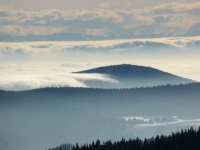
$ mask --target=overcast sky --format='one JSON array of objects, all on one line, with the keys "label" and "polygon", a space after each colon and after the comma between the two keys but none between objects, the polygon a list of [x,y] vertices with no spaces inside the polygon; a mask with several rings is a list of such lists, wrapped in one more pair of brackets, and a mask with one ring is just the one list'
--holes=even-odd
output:
[{"label": "overcast sky", "polygon": [[27,34],[43,35],[58,33],[66,33],[70,32],[96,36],[101,35],[106,36],[110,35],[129,34],[139,35],[152,34],[167,36],[188,36],[199,35],[200,31],[199,27],[200,21],[200,2],[192,0],[189,1],[185,0],[176,1],[168,0],[153,0],[155,1],[143,0],[139,1],[133,0],[117,0],[113,1],[93,0],[75,0],[71,1],[67,0],[56,0],[58,1],[50,0],[1,0],[0,4],[0,36],[7,35],[17,36],[22,35],[26,36]]},{"label": "overcast sky", "polygon": [[1,3],[6,5],[10,5],[15,7],[18,9],[34,10],[47,9],[54,9],[54,8],[66,10],[67,9],[91,9],[101,7],[101,8],[114,9],[132,9],[146,7],[154,7],[152,6],[163,4],[175,2],[184,3],[198,2],[198,0],[140,0],[142,1],[134,0],[114,0],[116,1],[108,0],[72,0],[74,1],[68,0],[56,0],[58,1],[50,0],[33,0],[35,1],[29,0],[1,0]]}]

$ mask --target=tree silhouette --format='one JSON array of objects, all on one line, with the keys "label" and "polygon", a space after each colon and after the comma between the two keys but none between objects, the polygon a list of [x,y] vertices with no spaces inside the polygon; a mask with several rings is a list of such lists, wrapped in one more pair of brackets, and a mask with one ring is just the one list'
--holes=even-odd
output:
[{"label": "tree silhouette", "polygon": [[85,144],[79,148],[78,143],[77,143],[75,147],[72,148],[72,150],[199,150],[200,148],[200,126],[196,131],[192,126],[190,129],[183,131],[179,132],[170,134],[172,135],[167,136],[161,135],[157,135],[155,139],[154,138],[141,140],[137,137],[136,139],[129,139],[127,142],[123,137],[121,141],[112,143],[110,140],[105,142],[104,141],[102,145],[98,139],[95,144],[93,141],[92,144],[86,146]]}]

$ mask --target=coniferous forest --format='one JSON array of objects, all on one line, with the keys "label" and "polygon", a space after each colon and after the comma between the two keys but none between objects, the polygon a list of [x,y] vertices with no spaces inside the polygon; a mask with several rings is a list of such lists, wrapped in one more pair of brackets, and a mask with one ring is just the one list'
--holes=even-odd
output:
[{"label": "coniferous forest", "polygon": [[117,141],[113,142],[111,140],[101,143],[100,139],[90,144],[84,144],[80,146],[78,143],[71,148],[70,146],[63,145],[59,147],[51,149],[50,148],[47,150],[70,150],[68,149],[75,150],[200,150],[200,126],[196,131],[192,126],[190,129],[186,130],[181,130],[181,132],[173,133],[172,131],[172,134],[168,136],[164,136],[163,134],[159,135],[150,139],[146,139],[142,140],[138,138],[126,140],[123,137],[121,141]]}]

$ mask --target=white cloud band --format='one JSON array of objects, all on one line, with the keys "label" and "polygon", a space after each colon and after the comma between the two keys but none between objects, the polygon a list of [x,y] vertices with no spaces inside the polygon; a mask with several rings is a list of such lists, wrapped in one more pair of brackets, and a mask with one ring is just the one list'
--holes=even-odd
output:
[{"label": "white cloud band", "polygon": [[0,89],[7,90],[17,91],[34,89],[38,88],[49,87],[89,87],[83,82],[86,81],[94,81],[92,80],[98,81],[114,83],[118,83],[119,82],[115,80],[110,78],[109,76],[100,74],[76,74],[70,73],[72,74],[66,73],[67,74],[62,73],[59,73],[55,74],[44,74],[24,75],[12,75],[0,76]]},{"label": "white cloud band", "polygon": [[91,50],[95,52],[96,50],[100,50],[104,49],[109,50],[127,49],[132,49],[137,48],[153,46],[154,48],[159,47],[160,49],[167,47],[177,48],[180,49],[189,47],[194,46],[199,46],[200,41],[200,37],[199,36],[195,37],[186,37],[162,38],[140,39],[116,40],[98,41],[90,41],[62,42],[8,42],[10,43],[4,42],[0,42],[0,54],[5,55],[5,56],[14,54],[15,55],[39,53],[39,54],[44,53],[42,54],[54,52],[71,51],[77,50],[84,51]]}]

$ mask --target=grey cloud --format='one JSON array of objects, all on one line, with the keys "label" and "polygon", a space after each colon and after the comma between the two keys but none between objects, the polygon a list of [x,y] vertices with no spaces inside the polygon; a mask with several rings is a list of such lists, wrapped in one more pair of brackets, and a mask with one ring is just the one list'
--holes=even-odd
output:
[{"label": "grey cloud", "polygon": [[96,19],[84,21],[82,20],[74,19],[76,20],[57,20],[50,22],[48,22],[44,25],[49,26],[51,26],[56,27],[60,25],[66,26],[70,28],[67,30],[76,32],[80,33],[83,32],[88,29],[98,28],[102,28],[102,27],[108,30],[107,31],[107,32],[112,28],[116,29],[117,25],[118,27],[119,25],[111,21],[103,21],[100,19]]},{"label": "grey cloud", "polygon": [[188,14],[193,15],[195,16],[200,14],[200,8],[196,8],[194,9],[188,10]]},{"label": "grey cloud", "polygon": [[19,55],[23,56],[26,55],[30,55],[32,52],[30,50],[21,48],[15,48],[15,49],[14,51],[13,47],[5,47],[0,50],[3,55],[6,56],[10,56]]},{"label": "grey cloud", "polygon": [[161,23],[170,21],[171,17],[169,16],[163,16],[159,15],[161,16],[156,16],[154,17],[154,21],[157,23]]},{"label": "grey cloud", "polygon": [[[17,9],[32,10],[50,9],[54,8],[58,8],[63,10],[72,9],[91,9],[99,7],[103,7],[107,9],[132,9],[145,7],[150,6],[160,5],[166,3],[177,2],[175,1],[182,2],[186,2],[188,1],[182,0],[155,0],[153,1],[143,0],[140,2],[139,2],[136,0],[125,0],[127,1],[119,0],[114,0],[116,1],[110,0],[80,0],[72,0],[74,1],[66,0],[56,0],[58,1],[50,0],[33,0],[35,1],[29,0],[1,0],[2,5],[3,4],[12,5],[16,7]],[[189,2],[198,2],[198,0],[189,0]]]},{"label": "grey cloud", "polygon": [[195,36],[200,34],[200,22],[198,22],[196,23],[190,27],[186,34],[188,35],[192,35]]},{"label": "grey cloud", "polygon": [[168,14],[166,15],[170,14],[174,14],[176,12],[174,10],[169,8],[164,8],[166,9],[156,9],[151,11],[151,13],[157,14],[161,14],[159,15],[164,14]]},{"label": "grey cloud", "polygon": [[45,48],[43,49],[48,48],[51,46],[47,45],[40,45],[36,46],[38,45],[34,46],[36,45],[30,47],[35,48]]},{"label": "grey cloud", "polygon": [[0,17],[9,17],[11,15],[7,12],[0,12]]},{"label": "grey cloud", "polygon": [[25,50],[21,49],[17,49],[14,51],[18,54],[25,54],[27,52]]}]

